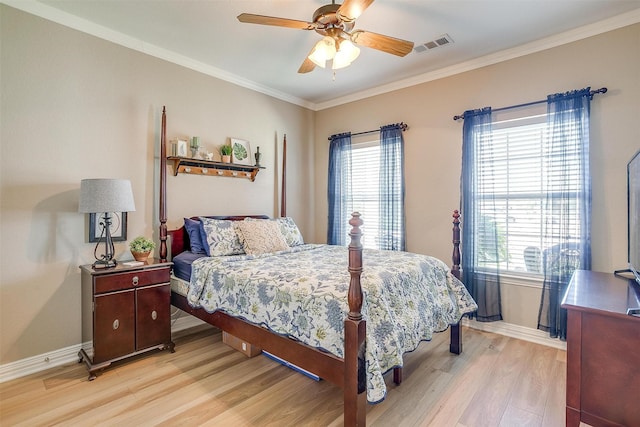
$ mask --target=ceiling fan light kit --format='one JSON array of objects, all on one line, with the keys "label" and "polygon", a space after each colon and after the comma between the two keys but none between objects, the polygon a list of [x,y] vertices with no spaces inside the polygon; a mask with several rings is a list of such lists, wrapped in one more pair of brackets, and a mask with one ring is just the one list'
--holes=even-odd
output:
[{"label": "ceiling fan light kit", "polygon": [[347,40],[343,40],[340,44],[339,50],[337,51],[335,56],[333,59],[332,69],[338,69],[343,68],[348,66],[358,57],[360,53],[360,49],[354,45],[351,41]]},{"label": "ceiling fan light kit", "polygon": [[346,0],[340,5],[333,0],[332,4],[325,5],[319,8],[314,12],[312,22],[244,13],[237,17],[240,22],[267,25],[306,30],[314,30],[324,37],[317,43],[299,68],[298,73],[306,73],[311,71],[317,66],[325,68],[327,60],[333,60],[332,69],[335,70],[349,66],[360,54],[360,50],[356,45],[364,46],[402,57],[408,54],[413,48],[413,42],[395,38],[362,30],[353,30],[356,18],[373,3],[373,0]]},{"label": "ceiling fan light kit", "polygon": [[325,69],[326,61],[331,60],[335,57],[336,53],[336,47],[334,39],[329,36],[326,36],[316,44],[312,52],[308,57],[313,63]]},{"label": "ceiling fan light kit", "polygon": [[336,41],[329,36],[325,36],[322,40],[317,43],[308,58],[310,60],[316,65],[325,69],[327,61],[332,60],[332,68],[334,70],[343,68],[351,64],[359,55],[360,49],[348,40],[340,40],[336,50]]}]

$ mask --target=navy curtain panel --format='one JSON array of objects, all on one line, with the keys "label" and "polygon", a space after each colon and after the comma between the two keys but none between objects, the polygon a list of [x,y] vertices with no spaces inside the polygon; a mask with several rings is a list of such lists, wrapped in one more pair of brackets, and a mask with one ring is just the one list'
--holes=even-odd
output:
[{"label": "navy curtain panel", "polygon": [[405,193],[404,170],[404,143],[402,135],[402,130],[399,124],[380,127],[380,160],[379,183],[379,228],[378,232],[379,240],[378,248],[384,250],[393,250],[406,251],[405,234],[405,220],[404,201]]},{"label": "navy curtain panel", "polygon": [[487,228],[488,219],[481,215],[482,211],[495,212],[495,200],[493,196],[493,178],[491,170],[484,170],[480,173],[477,159],[488,154],[482,151],[491,150],[492,112],[490,107],[477,110],[469,110],[464,113],[462,171],[461,187],[462,201],[462,280],[472,296],[478,304],[478,310],[469,316],[477,320],[485,322],[502,320],[499,271],[497,267],[492,269],[480,268],[480,258],[499,260],[498,232],[483,233],[481,246],[479,242],[479,230]]},{"label": "navy curtain panel", "polygon": [[573,273],[576,269],[591,270],[591,186],[589,166],[589,133],[591,92],[589,87],[584,89],[560,94],[549,95],[547,99],[547,118],[548,144],[545,169],[548,177],[544,190],[545,196],[543,208],[543,239],[545,250],[543,256],[544,282],[538,319],[538,328],[548,332],[551,337],[566,339],[567,321],[566,309],[559,307]]},{"label": "navy curtain panel", "polygon": [[346,245],[348,231],[347,230],[348,220],[351,213],[347,211],[351,205],[351,132],[331,136],[330,142],[328,174],[328,216],[327,243],[331,245]]}]

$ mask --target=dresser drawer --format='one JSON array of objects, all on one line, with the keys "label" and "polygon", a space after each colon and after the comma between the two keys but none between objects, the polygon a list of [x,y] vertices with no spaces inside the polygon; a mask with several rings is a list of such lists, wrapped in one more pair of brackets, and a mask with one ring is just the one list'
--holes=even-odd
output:
[{"label": "dresser drawer", "polygon": [[157,269],[133,271],[94,277],[95,291],[96,294],[110,292],[142,286],[170,282],[170,267]]}]

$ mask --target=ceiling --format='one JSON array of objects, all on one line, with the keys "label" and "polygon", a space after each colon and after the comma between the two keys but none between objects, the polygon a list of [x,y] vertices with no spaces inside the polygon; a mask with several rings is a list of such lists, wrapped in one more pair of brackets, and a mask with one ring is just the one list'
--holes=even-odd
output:
[{"label": "ceiling", "polygon": [[315,10],[330,1],[321,0],[0,0],[10,5],[98,36],[315,110],[504,60],[596,34],[640,21],[640,0],[404,0],[375,2],[357,19],[355,28],[413,41],[416,46],[448,34],[453,43],[400,57],[363,47],[360,55],[348,68],[336,70],[317,68],[308,74],[298,74],[297,70],[308,53],[321,36],[314,31],[241,23],[236,18],[241,12],[310,21]]}]

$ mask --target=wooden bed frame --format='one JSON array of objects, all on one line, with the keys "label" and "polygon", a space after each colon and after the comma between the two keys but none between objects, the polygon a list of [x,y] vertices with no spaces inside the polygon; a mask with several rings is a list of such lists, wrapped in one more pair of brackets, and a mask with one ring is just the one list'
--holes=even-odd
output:
[{"label": "wooden bed frame", "polygon": [[[344,426],[366,426],[366,381],[364,365],[364,351],[366,323],[361,314],[363,295],[360,280],[363,267],[362,261],[361,228],[363,222],[358,213],[353,213],[349,222],[351,226],[348,269],[350,276],[348,295],[349,310],[344,327],[344,359],[293,340],[273,333],[266,329],[249,323],[221,312],[208,313],[204,310],[191,307],[184,296],[171,292],[171,304],[176,307],[226,332],[319,376],[343,388],[344,398]],[[160,243],[159,256],[162,261],[167,261],[166,171],[167,167],[166,142],[166,110],[163,106],[160,157]],[[452,273],[460,279],[460,232],[458,211],[453,212],[453,262]],[[170,231],[172,257],[188,248],[188,236],[183,226],[181,229]],[[459,323],[450,327],[450,352],[460,354],[462,350],[461,328]],[[283,153],[282,193],[281,216],[285,216],[285,180],[286,158]],[[394,382],[400,383],[402,375],[401,368],[395,368],[394,373]],[[225,217],[226,219],[239,220],[245,216]],[[286,150],[286,138],[283,150]]]}]

